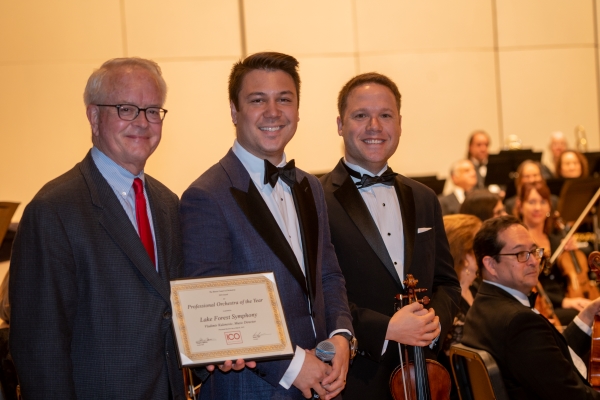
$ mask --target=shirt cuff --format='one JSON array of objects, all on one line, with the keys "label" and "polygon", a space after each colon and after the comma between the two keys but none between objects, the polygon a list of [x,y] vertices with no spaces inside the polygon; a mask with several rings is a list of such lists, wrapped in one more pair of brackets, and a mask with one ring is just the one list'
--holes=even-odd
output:
[{"label": "shirt cuff", "polygon": [[293,358],[288,368],[283,376],[279,382],[280,385],[286,389],[290,388],[300,372],[305,359],[305,350],[298,346],[296,346],[296,350]]},{"label": "shirt cuff", "polygon": [[345,329],[337,329],[330,333],[329,338],[331,338],[335,335],[339,333],[346,333],[350,335],[352,335],[352,334],[349,330]]},{"label": "shirt cuff", "polygon": [[580,316],[576,316],[573,321],[581,330],[589,336],[591,336],[592,332],[592,328],[584,323],[579,317]]},{"label": "shirt cuff", "polygon": [[432,342],[429,346],[430,349],[434,349],[433,348],[436,344],[439,339],[441,332],[441,323],[439,323],[440,330],[440,334],[438,334],[438,335]]},{"label": "shirt cuff", "polygon": [[381,354],[383,356],[385,353],[386,352],[389,341],[390,340],[384,340],[384,342]]}]

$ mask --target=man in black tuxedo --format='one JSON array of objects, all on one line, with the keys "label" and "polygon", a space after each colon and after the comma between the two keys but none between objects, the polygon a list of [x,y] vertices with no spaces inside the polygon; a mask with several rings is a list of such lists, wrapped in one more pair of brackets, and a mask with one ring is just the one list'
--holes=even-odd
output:
[{"label": "man in black tuxedo", "polygon": [[[391,399],[388,383],[391,373],[400,364],[398,342],[414,346],[432,346],[435,353],[439,347],[438,339],[451,326],[460,296],[460,287],[455,273],[443,224],[440,205],[434,192],[422,184],[392,172],[387,166],[387,162],[397,148],[401,132],[400,94],[395,84],[388,77],[375,73],[368,73],[354,77],[342,89],[338,98],[338,134],[344,138],[345,156],[332,171],[321,178],[328,208],[332,240],[345,280],[359,352],[348,374],[344,399]],[[413,274],[432,301],[428,310],[417,302],[394,313],[394,295],[403,292],[403,284],[406,274]]]},{"label": "man in black tuxedo", "polygon": [[486,220],[474,240],[474,252],[483,280],[473,304],[468,312],[464,328],[463,344],[485,350],[491,354],[498,364],[510,399],[600,399],[600,393],[590,387],[586,379],[586,367],[581,358],[589,351],[591,343],[590,334],[594,317],[600,310],[600,299],[595,300],[579,313],[561,335],[549,321],[532,308],[535,300],[527,297],[537,282],[543,249],[537,247],[525,226],[511,215]]},{"label": "man in black tuxedo", "polygon": [[107,61],[90,76],[84,94],[87,115],[91,128],[93,146],[83,160],[66,173],[46,184],[26,207],[14,242],[10,270],[10,291],[11,318],[10,346],[24,398],[72,399],[83,398],[164,400],[184,398],[182,375],[178,367],[171,324],[170,280],[179,277],[183,263],[177,196],[158,181],[144,173],[145,162],[159,144],[166,110],[162,109],[167,89],[159,66],[153,61],[136,58],[122,58]]}]

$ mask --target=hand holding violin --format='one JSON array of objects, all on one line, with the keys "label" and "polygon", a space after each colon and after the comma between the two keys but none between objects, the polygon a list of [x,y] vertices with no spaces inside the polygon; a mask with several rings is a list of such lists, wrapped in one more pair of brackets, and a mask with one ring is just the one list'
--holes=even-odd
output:
[{"label": "hand holding violin", "polygon": [[439,317],[435,315],[435,311],[432,309],[427,310],[419,302],[415,302],[403,307],[394,314],[389,322],[386,334],[386,340],[391,340],[408,345],[421,347],[429,345],[440,333],[440,328]]},{"label": "hand holding violin", "polygon": [[600,315],[600,297],[588,303],[588,305],[577,315],[586,325],[591,326],[594,321],[595,315]]}]

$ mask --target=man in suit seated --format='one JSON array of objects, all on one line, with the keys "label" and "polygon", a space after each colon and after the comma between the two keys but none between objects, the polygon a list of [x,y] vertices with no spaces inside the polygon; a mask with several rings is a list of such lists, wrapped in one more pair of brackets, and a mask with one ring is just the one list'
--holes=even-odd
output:
[{"label": "man in suit seated", "polygon": [[464,328],[463,344],[489,352],[497,362],[509,395],[510,399],[600,399],[600,393],[590,387],[586,379],[586,365],[581,359],[590,348],[591,342],[590,336],[594,315],[600,311],[600,298],[589,304],[564,331],[562,336],[549,321],[532,308],[536,300],[527,298],[538,279],[543,249],[537,247],[527,229],[514,216],[504,216],[485,221],[474,240],[474,252],[483,280],[473,304],[468,312]]},{"label": "man in suit seated", "polygon": [[[288,161],[284,151],[297,129],[300,88],[297,59],[278,53],[257,53],[235,64],[230,74],[229,93],[231,116],[236,129],[236,138],[230,151],[218,162],[192,183],[182,196],[181,215],[186,276],[204,276],[273,271],[275,276],[295,353],[293,359],[257,362],[255,368],[227,374],[217,371],[206,381],[201,392],[201,399],[299,399],[311,397],[311,389],[323,398],[330,399],[338,395],[344,387],[351,353],[350,345],[354,341],[344,282],[331,242],[325,202],[321,186],[315,177],[294,167],[293,160]],[[336,351],[331,366],[317,359],[313,350],[325,338],[333,343]]]},{"label": "man in suit seated", "polygon": [[440,196],[439,199],[442,210],[442,216],[460,213],[459,212],[461,204],[464,202],[466,194],[472,190],[477,185],[477,175],[473,163],[469,160],[460,160],[454,163],[451,169],[451,178],[454,185],[453,192],[445,196]]},{"label": "man in suit seated", "polygon": [[167,89],[159,66],[153,61],[137,58],[122,58],[107,61],[89,77],[84,94],[86,113],[91,127],[93,147],[81,162],[68,172],[46,184],[26,207],[14,243],[10,269],[10,345],[24,398],[74,399],[78,398],[183,399],[183,379],[178,367],[171,326],[170,280],[179,276],[183,261],[182,257],[177,195],[144,172],[145,163],[160,142],[163,122],[166,112],[163,108]]},{"label": "man in suit seated", "polygon": [[[354,328],[359,341],[359,352],[348,375],[347,388],[343,394],[344,399],[392,399],[388,382],[393,371],[400,363],[398,343],[416,346],[428,346],[451,327],[461,292],[452,261],[442,219],[440,205],[434,192],[422,184],[395,173],[388,167],[388,161],[397,149],[401,133],[400,94],[395,83],[386,76],[376,73],[366,73],[352,78],[341,90],[338,97],[338,133],[344,140],[344,156],[333,170],[321,178],[327,203],[332,239],[346,282]],[[433,299],[428,310],[418,303],[414,303],[394,313],[394,296],[404,291],[403,282],[407,274],[413,274],[419,281],[418,287],[427,289],[426,295]],[[442,341],[437,340],[432,352],[437,352]],[[436,357],[430,352],[429,357]]]},{"label": "man in suit seated", "polygon": [[477,188],[481,189],[485,188],[485,178],[487,174],[487,167],[489,152],[490,138],[487,132],[481,130],[477,130],[472,132],[469,139],[467,154],[467,159],[471,160],[475,167],[477,178]]}]

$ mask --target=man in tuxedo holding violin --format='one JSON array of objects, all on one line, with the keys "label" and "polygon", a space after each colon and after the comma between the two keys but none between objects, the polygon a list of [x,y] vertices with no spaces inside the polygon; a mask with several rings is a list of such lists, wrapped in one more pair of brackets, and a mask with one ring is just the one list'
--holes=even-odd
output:
[{"label": "man in tuxedo holding violin", "polygon": [[500,370],[510,399],[600,399],[600,393],[593,389],[586,380],[587,368],[582,358],[590,349],[591,341],[590,334],[594,317],[600,310],[600,298],[592,302],[578,314],[561,335],[550,322],[532,307],[536,300],[530,294],[532,288],[536,285],[542,262],[543,249],[537,247],[526,227],[513,216],[504,216],[486,221],[474,239],[474,252],[483,280],[473,304],[467,315],[462,342],[466,345],[487,351],[495,358]]},{"label": "man in tuxedo holding violin", "polygon": [[[434,192],[422,184],[392,172],[387,163],[397,149],[401,133],[400,94],[395,83],[386,76],[376,73],[366,73],[352,78],[342,89],[338,97],[338,134],[344,138],[345,154],[333,171],[321,177],[328,209],[332,240],[345,280],[355,333],[359,340],[357,356],[348,373],[343,399],[392,399],[388,382],[393,371],[400,363],[398,343],[414,346],[426,346],[430,358],[439,348],[439,340],[451,326],[460,296],[460,287],[455,273],[443,224],[440,204]],[[394,295],[404,292],[403,281],[409,273],[419,280],[418,287],[427,289],[425,294],[432,299],[429,307],[414,303],[394,312]]]}]

